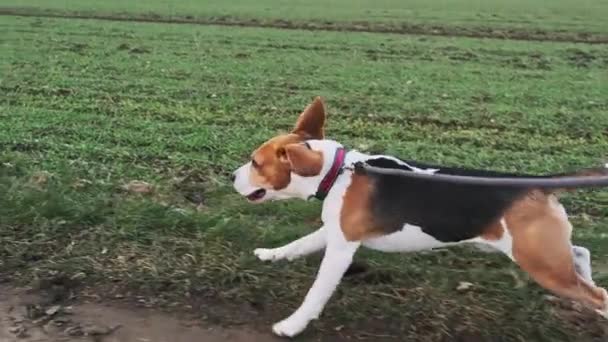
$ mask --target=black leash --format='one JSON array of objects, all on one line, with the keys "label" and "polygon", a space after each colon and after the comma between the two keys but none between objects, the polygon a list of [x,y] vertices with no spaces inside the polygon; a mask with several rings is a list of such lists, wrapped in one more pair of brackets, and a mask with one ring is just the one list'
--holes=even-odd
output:
[{"label": "black leash", "polygon": [[526,187],[531,188],[568,188],[591,187],[601,187],[608,186],[608,176],[585,176],[577,177],[569,176],[550,178],[524,178],[502,177],[479,177],[428,173],[389,168],[383,168],[375,167],[363,162],[354,163],[354,169],[356,173],[364,173],[368,172],[386,175],[407,177],[456,184],[491,186]]}]

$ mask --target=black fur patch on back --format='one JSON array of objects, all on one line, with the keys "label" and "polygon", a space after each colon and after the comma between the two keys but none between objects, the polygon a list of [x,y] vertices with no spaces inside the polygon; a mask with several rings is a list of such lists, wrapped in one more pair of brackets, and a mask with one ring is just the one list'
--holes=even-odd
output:
[{"label": "black fur patch on back", "polygon": [[[479,236],[487,226],[497,220],[512,203],[526,194],[530,189],[522,188],[489,186],[485,185],[454,184],[390,175],[367,172],[367,176],[371,178],[374,190],[371,195],[372,211],[374,218],[384,232],[388,234],[402,229],[405,223],[418,226],[426,233],[443,242],[455,242],[469,239]],[[442,167],[415,162],[405,161],[409,165],[422,169],[440,169],[435,173],[458,175],[492,177],[523,177],[525,176],[491,171]],[[390,159],[381,157],[366,160],[367,164],[377,167],[412,170],[407,166]],[[526,175],[525,177],[540,177]]]}]

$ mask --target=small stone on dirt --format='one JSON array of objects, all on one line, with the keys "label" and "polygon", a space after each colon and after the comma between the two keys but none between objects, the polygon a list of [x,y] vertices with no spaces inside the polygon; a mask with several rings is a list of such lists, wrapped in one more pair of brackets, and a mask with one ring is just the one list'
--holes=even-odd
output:
[{"label": "small stone on dirt", "polygon": [[45,314],[48,316],[53,316],[58,313],[61,309],[61,306],[57,305],[56,305],[49,307],[45,312]]},{"label": "small stone on dirt", "polygon": [[9,332],[15,334],[21,329],[24,327],[20,326],[15,326],[10,328],[9,327]]},{"label": "small stone on dirt", "polygon": [[82,328],[78,325],[70,327],[69,327],[65,329],[64,333],[70,336],[82,336],[83,334]]},{"label": "small stone on dirt", "polygon": [[123,189],[131,193],[146,194],[148,194],[153,192],[153,186],[149,183],[142,181],[136,180],[134,180],[123,186]]},{"label": "small stone on dirt", "polygon": [[19,338],[23,338],[28,337],[27,329],[24,327],[20,325],[19,326],[11,327],[9,330],[9,332],[15,335],[15,336]]},{"label": "small stone on dirt", "polygon": [[459,284],[456,289],[458,291],[464,291],[469,290],[472,286],[473,288],[474,284],[469,282],[467,282],[461,281],[463,282],[459,282]]},{"label": "small stone on dirt", "polygon": [[86,326],[81,330],[85,333],[83,334],[90,336],[94,336],[107,335],[112,332],[112,329],[106,326],[91,324]]},{"label": "small stone on dirt", "polygon": [[55,335],[61,332],[60,327],[61,326],[56,325],[53,320],[43,326],[43,330],[48,334]]},{"label": "small stone on dirt", "polygon": [[64,317],[59,317],[54,319],[53,318],[52,323],[56,326],[62,326],[67,324],[71,322],[71,319]]},{"label": "small stone on dirt", "polygon": [[47,316],[43,316],[45,317],[42,317],[32,321],[32,324],[35,325],[40,325],[48,321],[49,319],[49,317]]}]

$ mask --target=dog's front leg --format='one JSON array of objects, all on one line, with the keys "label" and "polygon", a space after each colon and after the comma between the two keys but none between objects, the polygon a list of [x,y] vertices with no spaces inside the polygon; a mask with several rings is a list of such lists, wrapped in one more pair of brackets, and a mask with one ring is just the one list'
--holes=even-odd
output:
[{"label": "dog's front leg", "polygon": [[260,260],[267,261],[276,261],[284,259],[291,260],[313,253],[322,249],[326,244],[326,232],[323,226],[321,228],[314,232],[290,243],[281,247],[269,249],[263,248],[254,249],[254,253]]},{"label": "dog's front leg", "polygon": [[293,337],[303,331],[311,320],[317,319],[329,299],[335,290],[345,272],[351,263],[354,255],[361,242],[351,242],[345,241],[341,235],[338,239],[329,239],[327,245],[324,257],[322,262],[316,279],[307,294],[301,306],[289,317],[273,326],[273,331],[276,335]]}]

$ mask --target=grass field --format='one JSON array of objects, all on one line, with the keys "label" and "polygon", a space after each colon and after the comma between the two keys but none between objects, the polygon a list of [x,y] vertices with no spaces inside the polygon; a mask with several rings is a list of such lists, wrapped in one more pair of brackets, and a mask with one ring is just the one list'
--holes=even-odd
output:
[{"label": "grass field", "polygon": [[117,14],[136,16],[145,14],[164,17],[178,17],[207,18],[224,16],[242,18],[348,22],[390,22],[401,23],[405,21],[446,25],[472,25],[487,26],[549,28],[562,31],[573,30],[588,32],[608,32],[608,28],[603,24],[608,6],[600,1],[584,0],[577,2],[559,0],[548,3],[540,0],[527,1],[523,0],[508,1],[496,0],[489,2],[469,0],[446,0],[438,1],[410,0],[406,1],[392,0],[332,0],[328,1],[316,0],[290,0],[234,1],[208,0],[202,5],[200,1],[190,0],[181,1],[153,0],[142,3],[113,0],[101,2],[70,0],[27,0],[13,1],[1,0],[3,7],[36,10],[59,13],[85,13],[94,15]]},{"label": "grass field", "polygon": [[[329,106],[328,135],[352,148],[437,163],[536,173],[557,172],[602,164],[608,157],[608,53],[606,20],[608,6],[597,1],[556,1],[547,6],[540,1],[491,2],[445,1],[434,3],[419,1],[334,1],[326,8],[321,1],[295,1],[265,0],[258,5],[245,1],[207,3],[155,1],[138,6],[122,1],[93,2],[73,1],[0,1],[0,120],[0,275],[11,282],[53,281],[97,288],[101,296],[144,296],[159,304],[190,305],[209,321],[233,324],[260,322],[260,330],[295,310],[315,277],[320,257],[269,265],[255,260],[251,251],[257,247],[278,246],[318,227],[319,202],[290,202],[250,206],[232,190],[227,176],[263,140],[290,127],[312,96],[323,95]],[[546,300],[542,291],[504,257],[466,250],[453,250],[427,254],[391,255],[362,251],[356,259],[369,265],[369,271],[345,279],[320,320],[314,323],[302,339],[336,337],[435,340],[572,340],[580,333],[583,340],[606,339],[608,325],[586,311]],[[575,242],[591,249],[598,284],[608,287],[608,194],[604,191],[584,191],[563,196],[575,224]],[[365,20],[370,31],[384,31],[373,25],[411,22],[424,28],[447,28],[454,34],[393,34],[377,32],[351,32]],[[500,28],[501,32],[543,33],[544,41],[480,34],[498,39],[469,37],[483,28]],[[345,30],[282,30],[268,24],[280,20],[287,29],[304,22],[318,22]],[[131,194],[122,187],[132,180],[148,181],[155,187],[152,194]],[[222,15],[240,26],[199,25]],[[460,280],[476,284],[470,292],[455,291]],[[169,23],[183,18],[192,24]]]},{"label": "grass field", "polygon": [[156,0],[143,2],[111,0],[101,2],[70,0],[26,0],[14,1],[0,0],[1,13],[40,16],[101,18],[118,20],[159,21],[196,23],[241,26],[252,26],[333,30],[410,33],[432,35],[484,37],[532,40],[567,41],[577,41],[593,43],[608,43],[608,27],[604,24],[608,11],[608,3],[595,0],[572,1],[568,0],[557,0],[549,2],[540,0],[495,0],[491,1],[449,0],[436,1],[416,0],[403,1],[399,0],[289,0],[235,1],[207,0],[203,3],[193,0],[180,1]]}]

